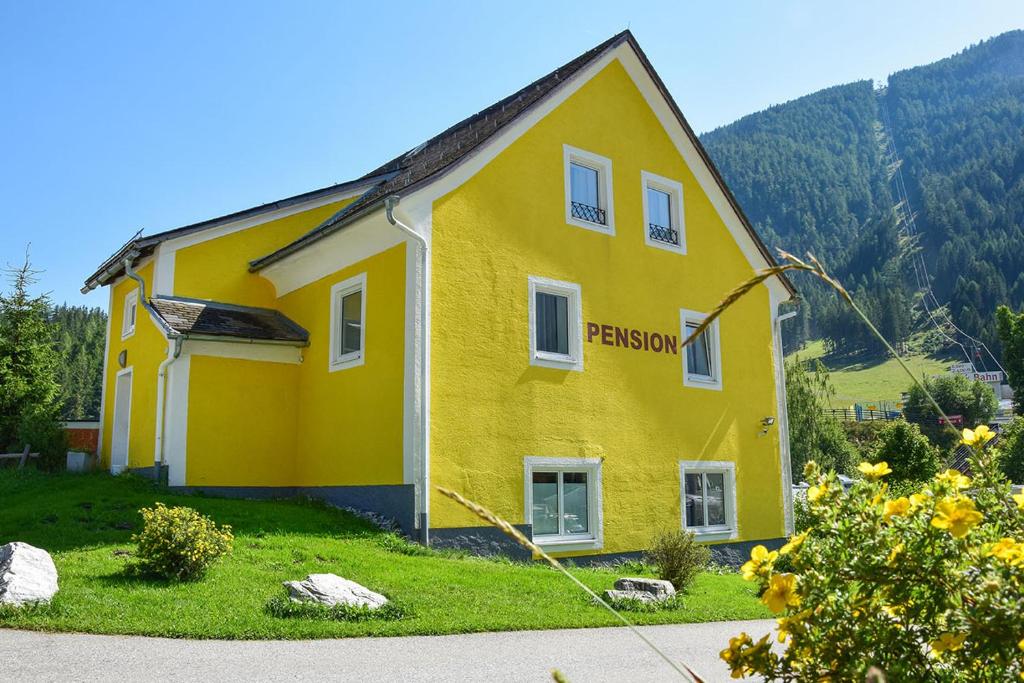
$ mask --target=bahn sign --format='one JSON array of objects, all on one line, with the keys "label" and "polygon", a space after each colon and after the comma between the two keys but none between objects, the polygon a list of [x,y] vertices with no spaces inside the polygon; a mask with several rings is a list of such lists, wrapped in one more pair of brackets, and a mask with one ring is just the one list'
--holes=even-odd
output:
[{"label": "bahn sign", "polygon": [[1000,371],[991,371],[977,372],[972,363],[958,363],[951,366],[949,369],[951,373],[964,375],[969,379],[995,384],[1002,384],[1004,377],[1004,373]]}]

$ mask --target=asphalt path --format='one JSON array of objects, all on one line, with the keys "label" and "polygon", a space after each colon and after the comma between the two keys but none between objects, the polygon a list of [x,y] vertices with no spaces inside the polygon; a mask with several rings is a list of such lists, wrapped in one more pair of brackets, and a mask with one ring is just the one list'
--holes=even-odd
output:
[{"label": "asphalt path", "polygon": [[[561,671],[569,681],[680,681],[677,674],[624,627],[430,636],[294,641],[245,641],[193,640],[78,634],[55,634],[0,629],[0,679],[7,681],[211,681],[219,683],[227,681],[550,681],[553,668]],[[731,681],[728,671],[717,655],[731,637],[744,630],[756,638],[773,629],[773,620],[653,626],[641,627],[643,633],[672,658],[686,663],[707,681]]]}]

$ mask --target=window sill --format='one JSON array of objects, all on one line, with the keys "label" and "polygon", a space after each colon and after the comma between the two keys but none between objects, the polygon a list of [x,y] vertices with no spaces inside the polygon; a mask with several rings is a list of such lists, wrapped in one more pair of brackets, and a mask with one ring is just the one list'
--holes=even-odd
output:
[{"label": "window sill", "polygon": [[688,376],[684,376],[684,385],[688,387],[699,388],[720,391],[722,390],[722,385],[721,380],[715,379],[701,379],[692,377]]},{"label": "window sill", "polygon": [[548,354],[541,352],[536,352],[531,359],[530,364],[536,366],[562,370],[583,371],[583,364],[582,359],[577,359],[570,356],[563,356],[555,354]]},{"label": "window sill", "polygon": [[329,372],[334,372],[364,365],[364,357],[361,353],[358,357],[336,359],[329,364]]},{"label": "window sill", "polygon": [[132,329],[126,332],[122,333],[121,338],[122,342],[134,336],[135,330],[135,328],[132,328]]},{"label": "window sill", "polygon": [[559,553],[586,550],[594,550],[603,548],[603,543],[600,539],[596,538],[548,537],[534,535],[532,541],[546,551]]},{"label": "window sill", "polygon": [[736,529],[708,528],[704,529],[692,527],[684,527],[685,530],[693,533],[696,540],[701,542],[718,541],[734,540],[738,538],[738,532]]},{"label": "window sill", "polygon": [[687,255],[685,243],[681,244],[674,244],[652,239],[648,236],[646,240],[647,247],[648,246],[680,255]]},{"label": "window sill", "polygon": [[567,224],[608,235],[614,236],[615,234],[613,225],[610,222],[606,224],[596,223],[576,218],[567,214],[566,220]]}]

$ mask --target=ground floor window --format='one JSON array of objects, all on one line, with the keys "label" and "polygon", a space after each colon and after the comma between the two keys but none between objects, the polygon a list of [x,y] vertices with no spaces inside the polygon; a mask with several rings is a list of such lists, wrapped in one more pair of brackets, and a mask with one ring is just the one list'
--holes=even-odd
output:
[{"label": "ground floor window", "polygon": [[600,547],[602,538],[601,519],[601,479],[600,460],[585,458],[561,458],[529,457],[525,460],[525,521],[532,525],[534,541],[543,546],[556,545],[563,549],[589,549]]},{"label": "ground floor window", "polygon": [[707,540],[734,538],[737,531],[735,505],[735,466],[733,462],[683,461],[680,465],[682,519],[683,528]]}]

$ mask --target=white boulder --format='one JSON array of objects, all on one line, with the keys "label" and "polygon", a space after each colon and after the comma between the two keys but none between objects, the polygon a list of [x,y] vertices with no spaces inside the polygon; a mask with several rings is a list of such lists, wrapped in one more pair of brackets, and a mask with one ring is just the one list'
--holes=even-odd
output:
[{"label": "white boulder", "polygon": [[22,542],[13,542],[0,546],[0,604],[7,604],[19,607],[27,604],[48,603],[58,590],[58,575],[52,558],[46,551]]},{"label": "white boulder", "polygon": [[315,602],[328,606],[343,604],[377,609],[389,601],[386,597],[359,584],[334,574],[309,574],[304,581],[288,581],[283,583],[292,601],[299,602]]},{"label": "white boulder", "polygon": [[676,592],[672,583],[666,580],[630,577],[618,579],[614,585],[614,590],[606,590],[604,596],[606,600],[634,600],[642,602],[662,602],[675,596]]}]

